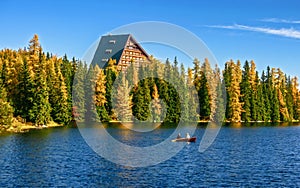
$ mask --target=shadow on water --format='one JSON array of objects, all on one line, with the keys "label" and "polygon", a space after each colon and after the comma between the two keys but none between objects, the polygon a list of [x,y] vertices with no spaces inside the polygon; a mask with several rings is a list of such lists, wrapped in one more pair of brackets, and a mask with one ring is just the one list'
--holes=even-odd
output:
[{"label": "shadow on water", "polygon": [[224,123],[223,126],[226,127],[236,128],[249,127],[278,127],[295,126],[299,126],[300,124],[299,122],[232,122],[230,123]]},{"label": "shadow on water", "polygon": [[[198,153],[199,142],[188,144],[175,156],[159,164],[143,168],[134,168],[121,166],[113,163],[96,154],[85,142],[76,128],[59,128],[35,130],[22,134],[8,134],[0,137],[0,187],[55,187],[59,186],[66,187],[166,187],[182,186],[187,187],[218,187],[222,186],[233,187],[299,187],[300,170],[300,161],[299,154],[300,148],[299,141],[300,127],[292,127],[300,123],[250,123],[248,124],[225,124],[221,130],[212,146],[204,153]],[[172,124],[164,124],[146,133],[129,130],[118,123],[106,123],[105,128],[114,137],[127,144],[142,146],[155,145],[173,132],[176,125]],[[200,138],[205,130],[207,123],[199,123],[194,135]],[[183,126],[182,135],[187,130]],[[84,126],[88,129],[89,125],[77,125]],[[117,150],[113,154],[118,155]]]}]

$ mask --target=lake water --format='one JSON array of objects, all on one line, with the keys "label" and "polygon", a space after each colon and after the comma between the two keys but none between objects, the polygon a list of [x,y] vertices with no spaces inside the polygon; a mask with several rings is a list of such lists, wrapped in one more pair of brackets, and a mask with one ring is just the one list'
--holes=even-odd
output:
[{"label": "lake water", "polygon": [[[223,126],[214,143],[203,153],[198,153],[199,142],[187,144],[177,155],[157,165],[141,168],[127,167],[115,164],[99,156],[86,144],[77,128],[60,128],[31,131],[30,133],[0,136],[0,187],[15,187],[19,186],[34,187],[46,186],[89,187],[171,187],[179,186],[190,187],[210,187],[214,186],[221,187],[255,187],[300,187],[300,126],[252,127],[227,127]],[[110,134],[124,143],[147,146],[155,144],[174,131],[171,127],[158,128],[151,132],[156,139],[135,139],[140,138],[140,134],[114,126],[107,129]],[[198,126],[194,135],[200,139],[205,130],[202,126]]]}]

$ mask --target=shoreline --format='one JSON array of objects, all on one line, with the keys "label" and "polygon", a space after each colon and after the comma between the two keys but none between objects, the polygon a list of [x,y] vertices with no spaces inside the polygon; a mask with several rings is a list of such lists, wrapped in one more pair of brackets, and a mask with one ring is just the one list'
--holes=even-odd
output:
[{"label": "shoreline", "polygon": [[36,126],[31,123],[28,123],[14,122],[10,127],[6,129],[0,130],[0,134],[11,133],[25,133],[30,131],[31,130],[36,130],[52,128],[59,127],[63,127],[64,125],[53,122],[51,122],[46,125],[40,126]]},{"label": "shoreline", "polygon": [[[18,121],[16,122],[14,122],[9,128],[5,129],[0,129],[0,135],[3,134],[10,133],[15,134],[22,133],[26,133],[30,131],[31,130],[35,130],[46,129],[50,128],[61,127],[66,126],[64,125],[53,122],[51,122],[46,125],[40,126],[36,126],[31,123],[22,123]],[[258,123],[260,124],[265,123],[277,124],[278,123],[284,124],[289,123],[299,123],[299,120],[294,120],[290,122],[278,121],[279,122],[265,121],[253,121],[245,122],[241,121],[235,122],[226,121],[222,122],[227,124],[227,123],[235,125],[237,124]],[[199,120],[201,121],[195,121],[198,123],[209,123],[212,121],[203,120]],[[113,121],[106,122],[102,122],[105,123],[121,123],[121,121],[111,120]],[[125,123],[133,123],[133,121],[125,121],[127,122],[122,122]],[[162,122],[148,122],[151,123],[164,123]],[[175,123],[173,122],[164,122],[167,123]]]}]

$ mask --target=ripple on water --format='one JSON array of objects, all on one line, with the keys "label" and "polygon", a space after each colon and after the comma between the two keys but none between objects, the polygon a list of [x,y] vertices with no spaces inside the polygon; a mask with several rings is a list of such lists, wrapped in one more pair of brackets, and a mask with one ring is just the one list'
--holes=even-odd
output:
[{"label": "ripple on water", "polygon": [[[159,187],[172,187],[176,186],[193,187],[210,187],[214,186],[243,187],[265,186],[270,187],[295,187],[300,186],[300,146],[299,142],[300,132],[300,127],[261,127],[233,128],[223,127],[212,146],[203,153],[198,153],[199,141],[188,145],[174,157],[157,165],[144,168],[135,168],[120,166],[112,163],[99,156],[89,148],[81,136],[77,129],[53,129],[37,131],[19,135],[8,135],[0,137],[0,187],[29,186],[27,187],[54,186],[81,187],[85,186],[104,187],[133,187],[137,186],[144,187],[152,186]],[[141,135],[132,133],[124,135],[117,128],[109,132],[125,143],[139,140],[146,145],[152,145],[173,132],[173,128],[166,128],[152,131],[153,135],[149,134],[146,139],[135,139]],[[198,127],[195,134],[199,139],[203,133],[205,129]]]}]

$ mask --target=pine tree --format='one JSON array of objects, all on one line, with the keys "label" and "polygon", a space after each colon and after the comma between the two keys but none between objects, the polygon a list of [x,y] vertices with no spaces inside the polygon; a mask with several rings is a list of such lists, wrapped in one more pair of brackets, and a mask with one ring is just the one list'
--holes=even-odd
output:
[{"label": "pine tree", "polygon": [[292,86],[292,82],[290,77],[286,78],[286,100],[285,98],[287,108],[288,110],[289,117],[289,121],[293,121],[294,115],[293,101],[292,90],[293,90]]},{"label": "pine tree", "polygon": [[253,89],[251,89],[250,80],[250,67],[248,61],[246,61],[244,67],[242,78],[242,81],[240,85],[241,89],[241,97],[240,99],[243,104],[243,111],[241,116],[242,120],[243,121],[247,122],[251,121],[251,93],[253,93]]},{"label": "pine tree", "polygon": [[182,108],[181,117],[181,121],[189,121],[189,107],[190,109],[189,102],[189,90],[188,86],[187,81],[185,70],[185,68],[183,64],[181,64],[180,67],[180,75],[179,80],[181,84],[178,91],[181,95],[180,94],[181,98],[180,97]]},{"label": "pine tree", "polygon": [[154,122],[159,122],[161,121],[163,117],[161,116],[163,115],[162,112],[162,106],[161,102],[159,98],[158,90],[156,85],[155,83],[153,87],[152,98],[153,98],[152,101],[152,111],[151,109],[152,117]]},{"label": "pine tree", "polygon": [[171,122],[179,122],[179,121],[181,117],[181,103],[180,98],[178,92],[178,88],[181,88],[177,85],[181,85],[184,83],[180,83],[178,67],[177,66],[178,63],[176,58],[174,64],[174,65],[168,65],[168,60],[167,60],[166,64],[169,66],[166,66],[165,71],[165,78],[169,78],[166,80],[169,81],[167,89],[168,102],[167,100],[167,110],[166,121]]},{"label": "pine tree", "polygon": [[232,108],[230,108],[229,103],[230,99],[231,100],[228,89],[230,87],[231,83],[231,79],[232,69],[229,62],[227,62],[226,64],[225,62],[225,67],[223,71],[223,85],[225,86],[226,90],[223,94],[224,95],[226,95],[227,102],[226,102],[225,119],[229,120],[230,117],[232,113]]},{"label": "pine tree", "polygon": [[52,102],[51,104],[52,110],[51,114],[54,121],[58,123],[65,124],[65,125],[69,123],[71,119],[70,108],[68,101],[68,92],[67,88],[65,84],[65,80],[62,74],[60,69],[61,61],[56,61],[54,66],[55,70],[55,78],[53,78],[54,82],[53,89],[53,94],[50,98]]},{"label": "pine tree", "polygon": [[97,64],[94,68],[99,70],[94,72],[98,72],[95,88],[95,103],[98,115],[99,115],[101,121],[109,121],[109,117],[107,112],[105,108],[105,105],[107,101],[105,97],[106,95],[106,78],[104,74],[104,70],[99,68]]},{"label": "pine tree", "polygon": [[279,103],[277,90],[275,87],[272,91],[271,96],[272,106],[271,104],[272,108],[271,117],[272,122],[276,122],[280,121],[280,105]]},{"label": "pine tree", "polygon": [[[279,104],[280,120],[281,121],[288,121],[290,120],[290,116],[287,108],[286,101],[286,77],[283,72],[279,69],[272,68],[271,75],[273,87],[276,91]],[[274,112],[272,113],[276,113],[278,112]],[[273,97],[275,97],[274,95]],[[274,108],[273,109],[274,111]]]},{"label": "pine tree", "polygon": [[[258,91],[258,85],[260,84],[260,80],[258,74],[258,73],[256,70],[256,66],[253,60],[249,63],[251,64],[249,74],[249,80],[251,87],[252,93],[251,91],[250,98],[250,108],[251,120],[254,121],[258,121],[258,116],[261,116],[259,115],[258,114],[258,107],[257,105],[259,100]],[[260,118],[261,120],[261,117]]]},{"label": "pine tree", "polygon": [[208,82],[206,78],[206,76],[202,71],[201,75],[199,83],[200,83],[200,87],[198,93],[199,100],[200,112],[200,119],[207,120],[209,119],[211,113],[210,102],[209,89]]},{"label": "pine tree", "polygon": [[116,60],[109,59],[108,65],[105,70],[106,82],[106,86],[105,84],[106,90],[106,97],[107,103],[105,103],[105,108],[110,117],[111,118],[112,118],[113,120],[114,116],[112,109],[112,90],[113,84],[115,80],[117,75],[117,71],[115,66],[116,62]]},{"label": "pine tree", "polygon": [[[133,106],[132,107],[132,112],[134,116],[135,116],[137,120],[143,121],[150,120],[147,118],[149,118],[151,114],[150,110],[149,105],[151,101],[151,92],[149,82],[149,78],[147,78],[140,80],[140,81],[134,92],[132,99]],[[142,77],[145,73],[143,67],[140,67],[139,71],[139,75]]]},{"label": "pine tree", "polygon": [[72,92],[72,99],[73,103],[72,112],[73,119],[77,120],[78,121],[84,121],[84,115],[86,111],[85,108],[85,94],[84,85],[85,77],[87,72],[86,67],[80,60],[77,65],[76,72],[75,76],[74,77]]},{"label": "pine tree", "polygon": [[257,70],[256,72],[256,82],[255,80],[256,86],[256,90],[257,91],[253,92],[251,100],[251,108],[252,114],[251,112],[252,118],[253,120],[258,121],[263,121],[263,114],[265,114],[264,102],[263,93],[261,92],[263,92],[262,88],[263,90],[262,84],[259,77]]},{"label": "pine tree", "polygon": [[300,97],[299,93],[300,94],[298,89],[299,85],[298,83],[298,79],[299,78],[295,77],[293,79],[292,77],[291,84],[292,89],[291,93],[292,91],[293,105],[293,110],[294,114],[293,112],[294,117],[292,117],[296,120],[299,120],[300,118]]},{"label": "pine tree", "polygon": [[223,96],[225,92],[226,91],[222,91],[225,90],[225,86],[224,83],[220,82],[222,81],[220,80],[217,86],[217,91],[216,107],[216,111],[212,119],[212,121],[220,125],[225,119],[225,115],[226,105],[224,104],[227,102],[223,100],[225,99],[227,99]]},{"label": "pine tree", "polygon": [[92,122],[97,121],[97,113],[95,105],[95,96],[96,78],[96,77],[98,73],[94,71],[99,71],[99,69],[95,69],[92,64],[91,66],[90,64],[89,69],[85,78],[84,84],[85,96],[85,111],[86,109],[85,116],[85,121],[88,122]]},{"label": "pine tree", "polygon": [[7,95],[6,90],[4,87],[3,81],[0,77],[0,133],[2,128],[6,129],[12,124],[13,116],[13,107],[12,107],[7,99]]},{"label": "pine tree", "polygon": [[132,103],[132,98],[129,94],[130,92],[130,88],[127,80],[124,73],[121,72],[117,80],[116,79],[117,84],[116,89],[116,93],[115,93],[113,98],[115,105],[115,112],[118,120],[122,122],[127,121],[131,121],[132,114],[131,105],[132,107],[131,101]]},{"label": "pine tree", "polygon": [[32,108],[29,111],[29,120],[37,125],[43,125],[48,123],[51,119],[51,114],[50,116],[51,110],[51,106],[49,102],[49,95],[47,85],[45,67],[45,56],[40,52],[39,51],[40,57],[40,61],[36,69],[34,80],[34,87],[35,85],[34,91],[33,104]]},{"label": "pine tree", "polygon": [[69,112],[68,112],[71,117],[72,113],[72,89],[74,77],[76,69],[76,61],[74,57],[72,61],[70,61],[68,60],[67,55],[64,55],[62,59],[62,62],[60,66],[60,69],[64,79],[66,88],[67,88],[68,98],[68,106]]},{"label": "pine tree", "polygon": [[236,65],[232,60],[229,62],[227,62],[225,68],[224,73],[224,77],[227,93],[227,98],[228,100],[226,110],[227,110],[226,115],[229,121],[236,122],[242,121],[241,120],[241,114],[243,110],[242,107],[243,103],[241,102],[240,101],[241,93],[240,89],[240,85],[242,78],[242,72],[240,68],[240,62],[238,61]]},{"label": "pine tree", "polygon": [[33,38],[30,40],[28,50],[29,53],[28,66],[31,76],[33,77],[33,76],[36,71],[37,68],[38,70],[39,63],[41,60],[40,58],[42,54],[42,48],[39,42],[39,38],[37,34],[35,34]]},{"label": "pine tree", "polygon": [[216,112],[216,111],[217,105],[216,107],[217,99],[217,94],[218,76],[216,71],[218,71],[218,69],[217,64],[214,71],[212,68],[211,68],[209,60],[206,58],[205,57],[203,65],[201,67],[201,74],[204,74],[206,78],[207,82],[207,86],[209,99],[210,111],[210,117],[209,117],[211,120]]},{"label": "pine tree", "polygon": [[255,120],[258,121],[266,121],[267,117],[266,119],[266,105],[265,100],[267,99],[265,99],[263,91],[264,85],[265,84],[261,83],[258,85],[257,94],[257,110],[256,108],[257,115]]},{"label": "pine tree", "polygon": [[15,94],[19,97],[16,98],[15,107],[15,113],[18,117],[19,116],[28,121],[30,121],[29,115],[29,111],[33,105],[34,97],[34,82],[32,77],[31,77],[26,58],[24,58],[24,63],[18,78],[19,81],[16,87],[18,92]]},{"label": "pine tree", "polygon": [[262,74],[262,78],[263,88],[262,87],[263,98],[265,103],[264,108],[265,108],[264,113],[265,111],[263,118],[264,121],[271,121],[272,105],[271,107],[272,95],[272,85],[270,73],[270,67],[267,67],[267,74],[266,76],[263,70]]}]

